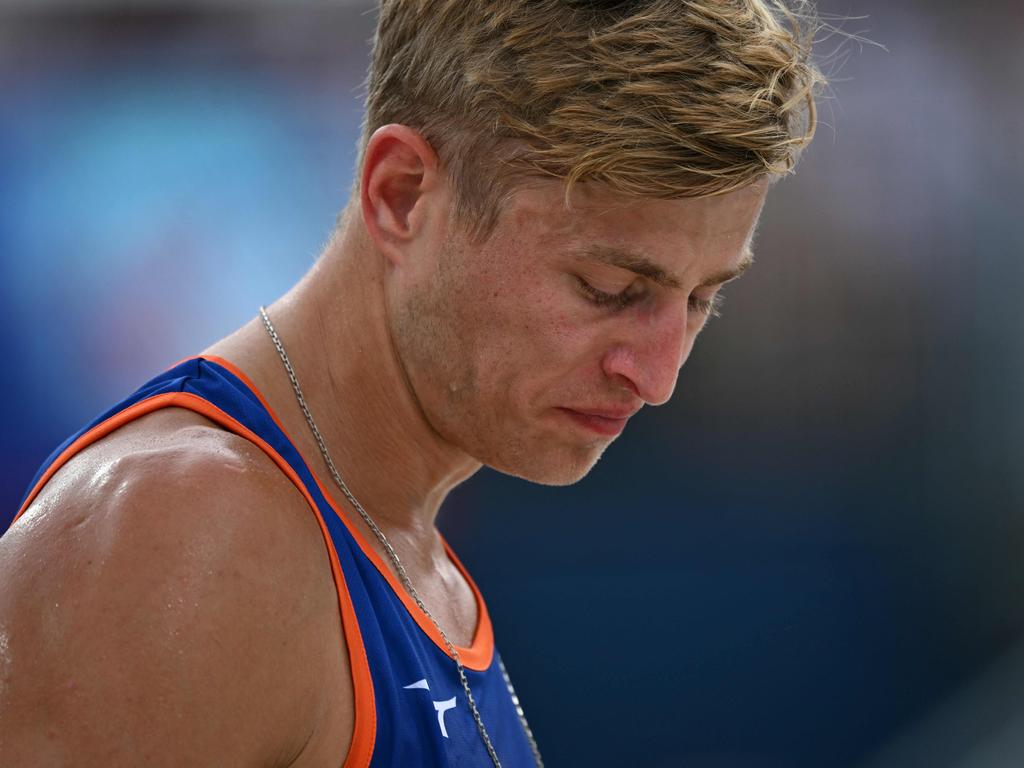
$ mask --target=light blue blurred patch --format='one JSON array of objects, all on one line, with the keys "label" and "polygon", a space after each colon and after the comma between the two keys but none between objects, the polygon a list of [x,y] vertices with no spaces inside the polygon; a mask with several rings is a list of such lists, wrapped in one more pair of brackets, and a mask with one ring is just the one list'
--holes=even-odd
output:
[{"label": "light blue blurred patch", "polygon": [[[77,76],[75,85],[46,81],[24,91],[23,103],[7,104],[18,117],[17,153],[4,192],[7,252],[0,268],[3,298],[23,327],[22,375],[45,387],[52,384],[55,404],[73,414],[108,399],[111,380],[134,382],[199,349],[253,316],[259,303],[272,300],[295,281],[314,260],[342,202],[349,179],[327,178],[325,156],[354,145],[358,125],[340,126],[337,136],[323,130],[317,119],[337,121],[337,113],[310,114],[308,97],[299,112],[285,82],[263,82],[243,75],[182,75],[165,71],[115,75],[101,70]],[[74,372],[79,390],[75,396],[54,375],[56,368]]]}]

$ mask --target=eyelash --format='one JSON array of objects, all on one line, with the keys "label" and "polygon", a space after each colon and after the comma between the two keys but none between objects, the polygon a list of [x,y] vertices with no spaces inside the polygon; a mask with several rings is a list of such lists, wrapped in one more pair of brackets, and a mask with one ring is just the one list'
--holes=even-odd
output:
[{"label": "eyelash", "polygon": [[[610,306],[616,309],[625,309],[643,294],[637,293],[631,293],[629,289],[617,294],[608,293],[595,288],[582,278],[577,278],[579,284],[589,301],[599,306]],[[710,299],[703,299],[690,295],[688,302],[690,309],[712,317],[721,317],[720,309],[722,301],[721,294],[716,294]]]},{"label": "eyelash", "polygon": [[721,306],[723,298],[720,294],[716,294],[709,299],[703,299],[693,296],[690,297],[689,302],[690,307],[710,317],[721,317]]}]

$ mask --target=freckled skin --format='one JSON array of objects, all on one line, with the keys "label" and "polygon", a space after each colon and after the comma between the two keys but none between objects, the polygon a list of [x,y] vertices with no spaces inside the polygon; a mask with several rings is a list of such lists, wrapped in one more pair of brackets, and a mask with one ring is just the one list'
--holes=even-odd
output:
[{"label": "freckled skin", "polygon": [[566,255],[595,243],[641,250],[694,286],[708,274],[736,266],[750,237],[765,196],[764,184],[717,198],[675,201],[629,200],[606,193],[581,192],[573,199],[573,210],[564,209],[561,185],[550,182],[516,193],[488,240],[476,244],[451,225],[432,276],[409,285],[398,281],[388,295],[394,343],[416,398],[435,431],[485,465],[537,482],[559,484],[574,482],[589,472],[611,439],[582,433],[553,410],[557,407],[634,406],[665,403],[707,317],[687,309],[687,291],[653,286],[646,300],[619,312],[591,305],[575,283],[574,273],[618,291],[635,281],[635,276],[618,268],[582,266]]}]

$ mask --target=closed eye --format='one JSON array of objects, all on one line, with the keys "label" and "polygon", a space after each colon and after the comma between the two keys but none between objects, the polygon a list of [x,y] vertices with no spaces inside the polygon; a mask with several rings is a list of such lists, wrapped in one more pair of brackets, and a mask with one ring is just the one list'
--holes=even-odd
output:
[{"label": "closed eye", "polygon": [[[576,279],[580,288],[588,300],[595,305],[617,309],[624,309],[643,296],[643,291],[637,289],[635,283],[619,293],[609,293],[596,288],[583,278],[577,276]],[[688,306],[690,310],[711,317],[720,317],[723,298],[719,292],[707,299],[692,295],[688,298]]]},{"label": "closed eye", "polygon": [[624,309],[641,297],[643,292],[638,290],[632,285],[617,293],[609,293],[596,288],[583,278],[577,276],[576,279],[581,290],[588,300],[595,305],[617,309]]}]

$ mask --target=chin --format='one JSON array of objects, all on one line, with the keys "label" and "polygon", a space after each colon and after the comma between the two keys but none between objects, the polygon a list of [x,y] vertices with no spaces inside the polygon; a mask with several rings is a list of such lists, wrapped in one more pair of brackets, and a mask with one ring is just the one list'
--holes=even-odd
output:
[{"label": "chin", "polygon": [[537,449],[516,451],[514,456],[507,456],[483,463],[497,471],[538,484],[553,486],[568,486],[580,481],[588,474],[603,454],[608,443],[601,443],[583,447],[570,448],[564,447],[553,451],[550,447]]}]

